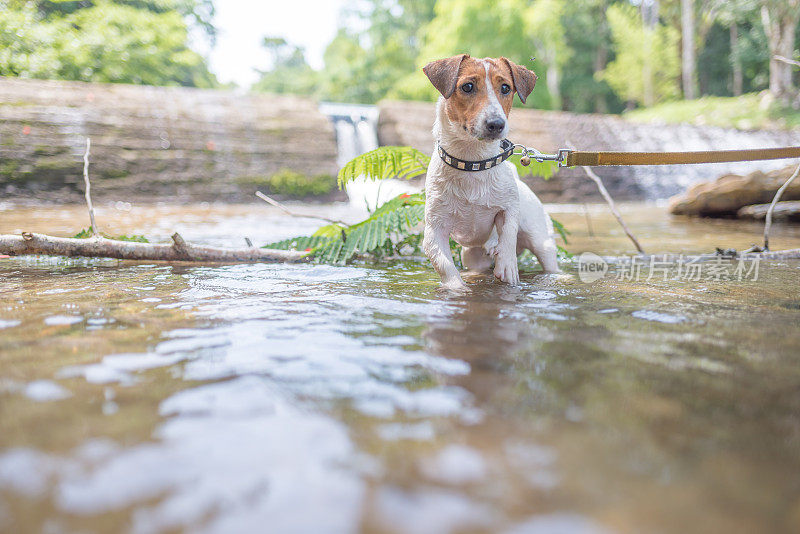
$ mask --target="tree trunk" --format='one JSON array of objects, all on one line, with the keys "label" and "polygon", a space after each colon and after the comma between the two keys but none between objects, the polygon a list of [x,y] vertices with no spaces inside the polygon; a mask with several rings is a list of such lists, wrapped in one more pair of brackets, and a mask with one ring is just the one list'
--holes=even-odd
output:
[{"label": "tree trunk", "polygon": [[694,0],[681,0],[681,26],[682,48],[682,81],[684,98],[689,99],[695,99],[697,96],[697,78],[696,55],[695,28],[695,15]]},{"label": "tree trunk", "polygon": [[[608,61],[608,49],[602,42],[596,50],[593,68],[596,80],[597,78],[597,74],[605,69]],[[608,108],[606,99],[604,94],[598,94],[595,98],[595,112],[598,113],[604,114],[608,112]]]},{"label": "tree trunk", "polygon": [[642,73],[643,79],[643,102],[646,107],[654,106],[655,101],[655,91],[654,87],[655,83],[653,73],[652,62],[653,48],[652,39],[658,23],[658,16],[659,4],[658,0],[643,0],[640,7],[645,31],[644,30],[646,43],[643,43],[645,51]]},{"label": "tree trunk", "polygon": [[560,73],[558,68],[555,64],[556,61],[548,62],[546,83],[551,97],[552,109],[561,110],[562,106],[562,101],[560,91]]},{"label": "tree trunk", "polygon": [[762,20],[767,37],[770,55],[770,66],[769,89],[771,94],[780,101],[787,104],[792,100],[795,90],[792,80],[792,66],[775,58],[775,56],[792,57],[794,50],[794,39],[800,17],[800,0],[773,0],[765,3],[761,9]]},{"label": "tree trunk", "polygon": [[743,92],[743,73],[739,51],[738,40],[738,24],[734,21],[729,28],[730,34],[731,61],[733,74],[732,81],[732,92],[734,96],[740,96]]}]

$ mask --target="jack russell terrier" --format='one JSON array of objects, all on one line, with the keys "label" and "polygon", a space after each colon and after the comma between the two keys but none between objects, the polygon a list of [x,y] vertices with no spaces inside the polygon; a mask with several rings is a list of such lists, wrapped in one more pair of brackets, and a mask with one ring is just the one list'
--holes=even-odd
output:
[{"label": "jack russell terrier", "polygon": [[504,138],[508,133],[508,119],[515,91],[523,103],[534,88],[537,77],[533,72],[503,57],[478,59],[463,54],[429,63],[422,70],[442,96],[438,99],[433,134],[437,144],[426,175],[426,200],[423,248],[447,289],[461,289],[466,287],[453,261],[449,241],[450,236],[462,246],[461,257],[463,266],[470,271],[488,271],[494,258],[494,275],[502,281],[514,285],[519,283],[517,256],[526,248],[536,256],[546,273],[559,273],[552,222],[539,199],[521,180],[514,165],[504,161],[513,153],[514,145]]}]

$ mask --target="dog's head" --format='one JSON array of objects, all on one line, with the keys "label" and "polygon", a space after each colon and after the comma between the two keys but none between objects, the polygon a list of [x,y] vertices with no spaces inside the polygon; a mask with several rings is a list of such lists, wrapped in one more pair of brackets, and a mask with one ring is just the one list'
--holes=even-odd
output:
[{"label": "dog's head", "polygon": [[508,116],[512,106],[515,91],[523,103],[534,88],[537,77],[532,71],[503,57],[478,59],[464,54],[434,61],[422,69],[433,85],[445,97],[445,110],[450,121],[463,127],[464,131],[479,139],[491,140],[505,137],[508,132]]}]

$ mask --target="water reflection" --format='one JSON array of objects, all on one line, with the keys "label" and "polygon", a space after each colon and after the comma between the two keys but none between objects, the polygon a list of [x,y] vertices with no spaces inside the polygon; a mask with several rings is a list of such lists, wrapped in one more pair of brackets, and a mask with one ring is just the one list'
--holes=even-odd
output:
[{"label": "water reflection", "polygon": [[217,267],[132,265],[118,262],[13,259],[0,264],[3,298],[0,309],[0,529],[11,531],[249,532],[269,525],[276,532],[687,532],[701,525],[704,532],[795,532],[800,526],[800,500],[796,473],[800,471],[800,332],[797,327],[800,272],[796,264],[774,264],[759,282],[686,284],[603,281],[585,286],[571,274],[555,277],[526,273],[520,288],[509,288],[485,275],[471,278],[472,293],[452,297],[437,290],[437,278],[428,268],[409,264],[386,268],[254,265]]}]

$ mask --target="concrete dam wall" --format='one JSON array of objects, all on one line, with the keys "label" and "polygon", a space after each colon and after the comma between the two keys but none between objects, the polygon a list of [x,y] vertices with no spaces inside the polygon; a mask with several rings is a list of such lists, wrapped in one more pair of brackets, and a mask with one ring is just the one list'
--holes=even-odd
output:
[{"label": "concrete dam wall", "polygon": [[[0,197],[28,198],[40,201],[81,201],[85,137],[92,138],[91,173],[95,196],[102,199],[147,198],[236,201],[251,200],[254,190],[281,169],[290,169],[308,176],[337,174],[337,158],[349,157],[365,138],[375,139],[382,145],[410,145],[430,154],[433,146],[431,132],[435,109],[432,103],[383,101],[378,107],[322,105],[310,99],[279,95],[251,95],[225,91],[0,78]],[[585,115],[515,108],[511,117],[511,140],[548,152],[567,146],[567,141],[584,150],[676,151],[771,147],[800,144],[800,131],[742,131],[700,126],[636,124],[615,116]],[[695,182],[714,179],[727,172],[745,173],[782,167],[785,161],[683,166],[597,168],[611,193],[618,199],[659,199],[676,194]],[[600,201],[594,184],[578,169],[562,169],[551,180],[527,179],[544,201]],[[359,115],[340,117],[343,111]]]},{"label": "concrete dam wall", "polygon": [[91,172],[95,194],[102,198],[177,196],[200,200],[249,200],[258,182],[285,167],[307,175],[336,174],[337,144],[332,124],[312,100],[288,96],[246,95],[226,91],[0,78],[0,194],[19,196],[29,195],[40,201],[79,199],[82,186],[82,163],[86,136],[92,139]]}]

